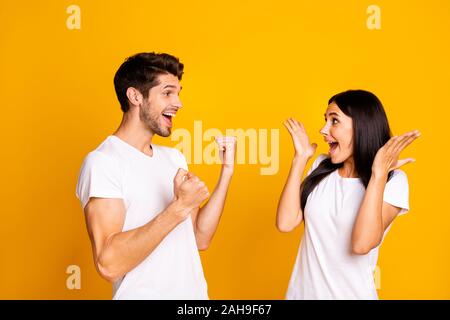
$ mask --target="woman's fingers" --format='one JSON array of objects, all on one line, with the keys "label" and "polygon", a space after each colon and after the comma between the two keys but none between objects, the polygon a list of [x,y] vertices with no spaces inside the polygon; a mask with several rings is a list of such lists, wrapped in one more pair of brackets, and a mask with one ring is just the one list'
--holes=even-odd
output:
[{"label": "woman's fingers", "polygon": [[405,165],[406,164],[411,163],[417,161],[413,158],[408,158],[404,159],[398,160],[395,166],[392,170],[398,169],[399,168]]},{"label": "woman's fingers", "polygon": [[289,117],[289,121],[291,125],[291,127],[295,133],[296,130],[298,130],[298,126],[295,122],[294,119],[290,118]]},{"label": "woman's fingers", "polygon": [[[411,131],[399,136],[395,136],[390,139],[385,145],[386,147],[386,151],[394,153],[398,151],[396,150],[402,150],[398,148],[403,145],[407,142],[410,137],[418,132],[418,130],[413,130],[415,131]],[[413,138],[411,142],[414,140]]]},{"label": "woman's fingers", "polygon": [[292,118],[288,118],[288,119],[284,121],[284,124],[291,134],[294,134],[297,130],[302,129],[303,129],[303,125],[296,120]]},{"label": "woman's fingers", "polygon": [[290,124],[288,120],[285,120],[287,121],[283,121],[285,122],[283,123],[291,135],[293,134],[293,131]]},{"label": "woman's fingers", "polygon": [[392,144],[391,149],[390,151],[394,154],[398,156],[402,150],[412,142],[419,137],[420,134],[418,130],[414,130],[406,133],[400,136],[394,144]]},{"label": "woman's fingers", "polygon": [[302,129],[303,129],[303,125],[295,119],[293,119],[294,122],[297,128]]},{"label": "woman's fingers", "polygon": [[416,139],[420,136],[420,132],[418,130],[414,130],[405,134],[402,139],[398,141],[398,142],[395,146],[394,152],[398,155],[402,150],[410,144]]},{"label": "woman's fingers", "polygon": [[393,152],[398,145],[405,137],[405,135],[399,135],[401,136],[396,136],[392,137],[388,143],[388,148],[387,148],[389,152]]},{"label": "woman's fingers", "polygon": [[300,122],[296,120],[295,120],[298,127],[300,129],[305,132],[306,132],[306,130],[303,124]]},{"label": "woman's fingers", "polygon": [[384,146],[387,152],[390,151],[397,141],[399,137],[397,136],[393,136],[393,138],[392,136]]}]

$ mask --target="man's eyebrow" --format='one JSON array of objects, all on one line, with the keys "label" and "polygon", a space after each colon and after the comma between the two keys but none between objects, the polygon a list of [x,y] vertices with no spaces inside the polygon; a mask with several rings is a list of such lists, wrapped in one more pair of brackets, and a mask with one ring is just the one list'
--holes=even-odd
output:
[{"label": "man's eyebrow", "polygon": [[[176,89],[179,88],[175,85],[168,84],[162,87],[164,88],[161,89],[172,88]],[[180,92],[182,88],[180,85]]]},{"label": "man's eyebrow", "polygon": [[[338,116],[340,115],[335,112],[331,112],[327,115],[331,116],[332,115]],[[324,115],[325,119],[327,116],[325,113]]]}]

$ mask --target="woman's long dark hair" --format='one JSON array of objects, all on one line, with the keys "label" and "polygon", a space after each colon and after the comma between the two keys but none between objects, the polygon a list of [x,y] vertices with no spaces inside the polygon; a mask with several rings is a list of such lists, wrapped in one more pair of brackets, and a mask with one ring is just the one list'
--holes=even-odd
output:
[{"label": "woman's long dark hair", "polygon": [[[381,102],[373,93],[361,90],[350,90],[335,95],[329,100],[328,104],[335,103],[344,114],[352,118],[353,124],[353,154],[355,169],[364,186],[367,188],[371,175],[371,170],[374,158],[377,152],[391,137],[391,133],[387,117]],[[343,163],[333,164],[329,157],[321,162],[317,168],[311,172],[309,176],[302,183],[300,196],[301,208],[303,212],[309,195],[322,179],[335,170],[342,167]],[[390,171],[388,179],[393,175]]]}]

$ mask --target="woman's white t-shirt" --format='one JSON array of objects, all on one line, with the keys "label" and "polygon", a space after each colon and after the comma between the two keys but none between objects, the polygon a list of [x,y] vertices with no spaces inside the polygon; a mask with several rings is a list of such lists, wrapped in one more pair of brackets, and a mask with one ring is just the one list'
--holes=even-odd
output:
[{"label": "woman's white t-shirt", "polygon": [[[188,169],[184,156],[176,149],[156,145],[152,145],[153,156],[149,156],[130,145],[116,136],[111,135],[93,151],[88,154],[82,165],[76,189],[76,194],[84,208],[91,197],[112,198],[122,198],[126,209],[126,215],[122,231],[138,228],[150,221],[167,207],[173,198],[173,180],[179,168]],[[189,217],[171,231],[152,252],[149,256],[113,285],[113,299],[208,299],[207,287],[195,238],[191,218]]]},{"label": "woman's white t-shirt", "polygon": [[[378,299],[373,276],[377,262],[379,246],[373,249],[367,255],[356,255],[351,252],[351,234],[356,217],[365,193],[364,186],[359,178],[342,178],[336,169],[323,179],[313,190],[308,197],[304,213],[305,229],[289,284],[286,299],[305,299],[309,300],[318,299]],[[393,175],[390,180],[386,183],[383,200],[401,209],[399,215],[404,214],[409,211],[409,192],[407,176],[402,170],[394,170]],[[308,175],[328,156],[320,155],[314,162],[308,173]],[[389,229],[390,225],[384,234],[383,240]]]}]

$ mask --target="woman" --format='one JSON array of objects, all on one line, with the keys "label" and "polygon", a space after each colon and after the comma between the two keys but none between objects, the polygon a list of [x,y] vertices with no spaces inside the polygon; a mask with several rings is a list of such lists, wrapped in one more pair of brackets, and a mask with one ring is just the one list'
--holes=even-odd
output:
[{"label": "woman", "polygon": [[391,138],[388,121],[382,105],[378,98],[370,92],[359,90],[351,90],[334,95],[329,101],[325,116],[325,125],[320,131],[330,148],[328,156],[320,155],[314,162],[305,179],[301,182],[304,170],[310,158],[314,155],[317,145],[310,143],[303,125],[294,119],[289,119],[284,123],[292,137],[295,153],[290,172],[279,201],[277,212],[277,228],[283,232],[289,232],[305,220],[305,229],[287,292],[286,299],[378,299],[373,277],[378,255],[378,249],[394,218],[409,211],[407,174],[397,168],[415,160],[411,158],[398,160],[399,153],[421,134],[416,130]]}]

